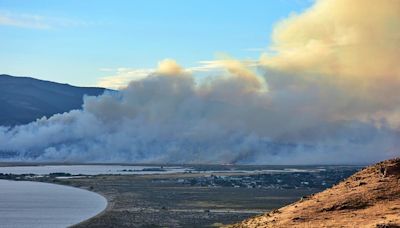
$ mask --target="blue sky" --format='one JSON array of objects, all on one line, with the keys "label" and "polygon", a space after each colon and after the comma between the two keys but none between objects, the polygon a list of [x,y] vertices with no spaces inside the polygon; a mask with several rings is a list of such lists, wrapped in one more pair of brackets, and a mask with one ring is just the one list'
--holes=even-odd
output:
[{"label": "blue sky", "polygon": [[57,1],[47,0],[26,1],[22,0],[0,0],[0,73],[31,76],[42,79],[84,86],[96,85],[100,78],[113,74],[100,69],[115,69],[120,68],[141,69],[154,68],[158,61],[167,58],[175,59],[185,67],[195,67],[199,61],[212,60],[219,53],[225,53],[239,59],[254,59],[259,57],[261,48],[265,48],[269,45],[271,32],[275,23],[294,12],[301,12],[312,4],[312,0],[217,0],[184,0],[144,0],[140,1],[118,0],[113,1],[93,0],[61,0]]}]

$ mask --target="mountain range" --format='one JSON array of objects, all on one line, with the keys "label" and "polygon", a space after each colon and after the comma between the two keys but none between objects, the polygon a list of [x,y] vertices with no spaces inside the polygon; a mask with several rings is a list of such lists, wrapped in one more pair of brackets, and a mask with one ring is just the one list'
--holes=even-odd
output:
[{"label": "mountain range", "polygon": [[83,103],[83,95],[95,96],[101,94],[107,89],[95,87],[80,87],[48,81],[40,80],[28,77],[18,77],[2,74],[0,76],[0,126],[12,126],[29,123],[44,116],[48,117],[58,113],[66,112],[75,109],[80,109]]}]

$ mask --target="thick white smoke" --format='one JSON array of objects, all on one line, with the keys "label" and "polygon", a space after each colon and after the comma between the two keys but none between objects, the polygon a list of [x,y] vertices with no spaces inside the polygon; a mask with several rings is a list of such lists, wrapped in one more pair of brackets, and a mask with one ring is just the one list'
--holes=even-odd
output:
[{"label": "thick white smoke", "polygon": [[[365,162],[392,156],[398,139],[396,130],[383,123],[333,120],[330,115],[329,104],[324,104],[324,95],[332,96],[336,91],[318,91],[318,88],[295,88],[282,91],[269,90],[263,78],[244,68],[236,61],[226,61],[227,71],[224,75],[211,78],[200,84],[196,84],[193,76],[178,69],[176,63],[169,60],[159,66],[163,70],[144,79],[130,83],[128,87],[120,92],[108,93],[98,97],[85,97],[83,109],[56,115],[48,119],[44,118],[29,124],[8,129],[4,128],[0,130],[0,143],[2,151],[15,151],[19,159],[62,161],[148,162],[193,163],[312,163]],[[172,63],[176,67],[171,73],[167,69]]]},{"label": "thick white smoke", "polygon": [[400,56],[400,6],[399,1],[353,0],[349,8],[347,0],[318,0],[313,7],[304,13],[290,18],[279,24],[274,33],[274,56],[263,55],[256,71],[237,60],[219,60],[217,65],[224,68],[225,72],[199,81],[190,73],[172,60],[161,61],[158,70],[143,78],[132,82],[120,92],[108,93],[98,97],[85,97],[83,108],[13,128],[0,128],[0,151],[15,153],[15,159],[55,161],[209,163],[307,164],[318,163],[359,163],[376,161],[399,155],[400,133],[399,109],[400,95],[400,73],[397,62]]}]

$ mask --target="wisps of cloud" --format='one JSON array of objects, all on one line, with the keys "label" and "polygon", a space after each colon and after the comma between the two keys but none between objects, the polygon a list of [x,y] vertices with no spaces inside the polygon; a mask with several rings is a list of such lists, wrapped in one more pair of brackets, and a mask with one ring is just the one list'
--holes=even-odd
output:
[{"label": "wisps of cloud", "polygon": [[6,26],[23,28],[32,29],[41,29],[39,30],[53,29],[63,27],[68,27],[85,26],[89,24],[82,21],[63,18],[48,17],[40,15],[28,14],[13,13],[6,11],[0,11],[0,26]]},{"label": "wisps of cloud", "polygon": [[126,88],[129,83],[129,82],[143,79],[152,74],[155,72],[155,69],[138,69],[124,68],[120,68],[114,69],[106,68],[104,69],[100,69],[101,71],[106,72],[113,72],[113,75],[108,76],[100,78],[97,83],[96,86],[112,89],[121,89]]},{"label": "wisps of cloud", "polygon": [[260,66],[259,61],[247,60],[249,61],[239,61],[225,56],[224,59],[203,61],[199,61],[197,66],[182,68],[178,68],[175,61],[171,59],[167,59],[160,62],[159,61],[158,68],[145,68],[141,69],[122,67],[114,69],[115,68],[101,68],[100,71],[105,72],[110,72],[111,75],[99,78],[96,85],[101,87],[113,89],[125,89],[131,81],[141,80],[156,73],[166,73],[162,71],[172,71],[169,73],[176,73],[179,71],[193,75],[199,80],[205,78],[209,78],[211,74],[219,75],[225,71],[247,71],[247,74],[252,74],[256,72],[255,68]]}]

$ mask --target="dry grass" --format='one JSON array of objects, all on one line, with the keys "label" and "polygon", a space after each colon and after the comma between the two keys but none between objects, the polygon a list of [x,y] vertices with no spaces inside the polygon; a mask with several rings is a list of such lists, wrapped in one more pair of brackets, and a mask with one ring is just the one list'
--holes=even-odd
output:
[{"label": "dry grass", "polygon": [[379,163],[364,169],[335,186],[320,193],[305,198],[297,202],[267,214],[248,219],[240,223],[229,226],[233,228],[272,227],[378,227],[382,228],[387,227],[400,227],[400,158],[397,158]]}]

